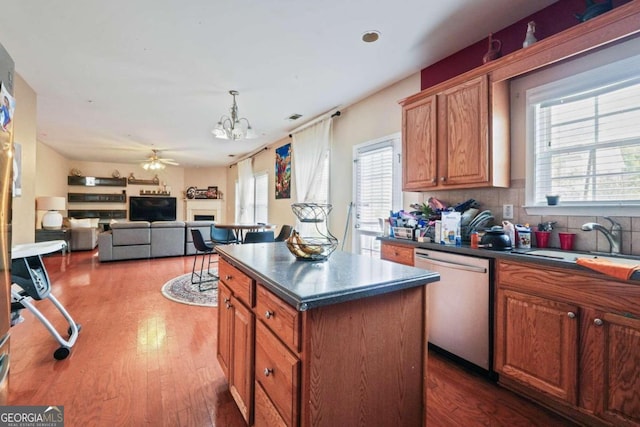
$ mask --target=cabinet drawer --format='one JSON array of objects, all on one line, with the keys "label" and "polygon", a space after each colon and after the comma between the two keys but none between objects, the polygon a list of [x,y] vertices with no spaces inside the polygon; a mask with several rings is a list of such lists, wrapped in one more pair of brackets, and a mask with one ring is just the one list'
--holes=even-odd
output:
[{"label": "cabinet drawer", "polygon": [[254,287],[252,279],[248,276],[222,259],[220,258],[218,267],[220,280],[225,283],[238,299],[242,301],[250,307],[253,307],[254,303]]},{"label": "cabinet drawer", "polygon": [[399,246],[387,244],[382,243],[381,248],[381,259],[383,259],[407,265],[412,266],[414,265],[414,249],[410,247]]},{"label": "cabinet drawer", "polygon": [[284,421],[288,425],[297,425],[299,401],[298,395],[299,391],[300,362],[267,328],[262,322],[256,322],[255,378],[257,383],[262,387],[268,398],[273,404]]},{"label": "cabinet drawer", "polygon": [[299,312],[269,291],[263,285],[258,284],[256,288],[256,317],[261,320],[291,349],[295,352],[299,352],[300,319]]}]

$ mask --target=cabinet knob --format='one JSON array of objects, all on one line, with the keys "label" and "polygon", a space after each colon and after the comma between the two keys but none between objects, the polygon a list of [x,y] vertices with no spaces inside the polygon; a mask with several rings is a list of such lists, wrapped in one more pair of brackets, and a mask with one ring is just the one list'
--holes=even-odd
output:
[{"label": "cabinet knob", "polygon": [[595,318],[597,319],[594,319],[594,324],[597,326],[601,326],[605,323],[604,322],[602,319],[598,318]]},{"label": "cabinet knob", "polygon": [[567,314],[570,319],[574,319],[576,316],[577,315],[573,312],[568,312]]},{"label": "cabinet knob", "polygon": [[265,316],[267,319],[271,319],[269,318],[273,317],[274,313],[271,311],[267,310],[265,313]]},{"label": "cabinet knob", "polygon": [[440,177],[440,181],[443,182],[447,181],[446,180],[446,178],[447,177],[444,176]]},{"label": "cabinet knob", "polygon": [[435,184],[437,182],[437,178],[433,178],[430,180],[432,181],[430,182]]},{"label": "cabinet knob", "polygon": [[230,275],[225,275],[225,279],[228,280],[229,280],[233,277]]},{"label": "cabinet knob", "polygon": [[228,302],[226,302],[226,308],[229,309],[232,307],[232,306],[233,305]]},{"label": "cabinet knob", "polygon": [[269,376],[273,373],[273,369],[267,368],[265,368],[264,371],[264,375],[268,377]]}]

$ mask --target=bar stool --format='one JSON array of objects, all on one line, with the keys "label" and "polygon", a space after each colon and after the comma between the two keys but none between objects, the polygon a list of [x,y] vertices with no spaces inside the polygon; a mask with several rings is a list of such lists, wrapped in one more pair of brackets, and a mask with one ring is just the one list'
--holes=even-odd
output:
[{"label": "bar stool", "polygon": [[[210,272],[210,265],[216,263],[216,261],[211,261],[211,257],[214,247],[206,243],[203,238],[200,230],[196,229],[191,230],[194,245],[196,252],[194,259],[191,278],[191,284],[198,284],[198,288],[200,292],[207,290],[215,289],[215,286],[208,288],[202,288],[202,284],[208,282],[217,280],[220,278]],[[199,273],[196,272],[197,257],[202,254]],[[206,274],[212,278],[204,278],[205,273],[203,269],[204,268],[205,260],[208,255],[207,269]]]}]

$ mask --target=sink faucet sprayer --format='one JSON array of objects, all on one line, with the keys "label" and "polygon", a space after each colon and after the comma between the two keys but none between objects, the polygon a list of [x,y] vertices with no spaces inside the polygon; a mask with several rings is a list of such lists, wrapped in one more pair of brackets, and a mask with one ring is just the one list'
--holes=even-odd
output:
[{"label": "sink faucet sprayer", "polygon": [[620,254],[622,235],[622,230],[621,225],[610,218],[605,216],[604,218],[611,222],[612,225],[610,230],[598,223],[586,223],[582,225],[582,231],[589,231],[596,230],[602,232],[607,239],[610,245],[610,254]]}]

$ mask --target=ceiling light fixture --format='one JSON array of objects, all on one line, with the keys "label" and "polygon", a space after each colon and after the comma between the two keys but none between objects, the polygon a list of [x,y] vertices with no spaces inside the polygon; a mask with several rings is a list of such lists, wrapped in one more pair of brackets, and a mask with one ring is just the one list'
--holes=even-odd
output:
[{"label": "ceiling light fixture", "polygon": [[166,164],[175,165],[179,165],[173,159],[163,158],[158,157],[158,150],[153,149],[152,154],[147,160],[141,163],[141,167],[145,170],[150,170],[155,171],[165,169]]},{"label": "ceiling light fixture", "polygon": [[237,140],[244,139],[251,139],[256,137],[256,135],[252,128],[248,119],[238,117],[238,109],[236,101],[236,97],[240,93],[235,90],[230,90],[229,93],[233,98],[233,103],[230,109],[231,117],[223,115],[219,120],[216,126],[212,131],[213,134],[216,138]]}]

